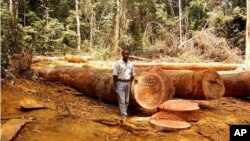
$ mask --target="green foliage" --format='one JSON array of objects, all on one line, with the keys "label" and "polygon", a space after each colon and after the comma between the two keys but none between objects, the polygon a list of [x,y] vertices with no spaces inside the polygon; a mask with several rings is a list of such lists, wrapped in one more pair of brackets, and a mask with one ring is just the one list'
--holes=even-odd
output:
[{"label": "green foliage", "polygon": [[62,52],[65,47],[64,43],[63,42],[64,38],[64,34],[63,34],[65,29],[63,25],[59,21],[55,19],[52,19],[48,21],[48,23],[44,20],[39,20],[32,24],[32,28],[34,28],[34,44],[36,45],[35,52],[38,53],[45,55],[56,53],[54,54],[61,54],[59,53],[60,51]]},{"label": "green foliage", "polygon": [[244,50],[245,46],[245,29],[246,17],[246,13],[245,9],[243,9],[237,6],[237,7],[230,9],[227,14],[222,10],[220,10],[216,12],[211,13],[210,19],[211,21],[211,25],[209,26],[214,27],[215,32],[218,36],[227,38],[230,43],[234,46],[236,46],[243,50]]},{"label": "green foliage", "polygon": [[189,3],[188,11],[188,15],[190,23],[190,26],[191,30],[201,30],[203,28],[207,21],[208,16],[207,14],[208,10],[205,5],[205,0],[194,0]]},{"label": "green foliage", "polygon": [[7,67],[8,68],[10,61],[11,56],[16,53],[19,53],[26,47],[23,43],[23,33],[21,24],[19,24],[17,18],[16,20],[15,16],[12,17],[10,12],[8,11],[6,3],[2,3],[1,8],[1,25],[2,23],[1,31],[1,72],[2,76],[5,76],[6,72]]},{"label": "green foliage", "polygon": [[[42,0],[37,1],[27,0],[22,0],[17,3],[13,2],[14,19],[11,18],[8,6],[8,1],[2,2],[1,14],[2,26],[1,31],[2,35],[1,40],[1,46],[2,66],[7,66],[8,58],[15,52],[20,52],[26,48],[32,49],[34,54],[41,55],[53,55],[74,53],[75,54],[79,53],[76,49],[77,45],[75,0],[56,0],[52,1]],[[179,57],[174,51],[170,51],[179,46],[179,8],[178,1],[154,0],[122,0],[122,6],[120,23],[119,46],[122,47],[129,45],[135,55],[150,57],[155,55],[151,54],[163,53],[163,55]],[[201,31],[208,21],[208,26],[204,27],[212,31],[212,33],[219,37],[224,38],[231,48],[239,48],[244,51],[245,43],[246,1],[232,0],[227,7],[221,7],[220,1],[216,0],[182,0],[182,27],[184,40],[190,39],[195,31]],[[107,58],[112,57],[112,50],[114,35],[116,8],[116,0],[79,0],[79,9],[81,36],[81,45],[82,53],[95,55],[99,58]],[[190,57],[191,59],[197,57]]]}]

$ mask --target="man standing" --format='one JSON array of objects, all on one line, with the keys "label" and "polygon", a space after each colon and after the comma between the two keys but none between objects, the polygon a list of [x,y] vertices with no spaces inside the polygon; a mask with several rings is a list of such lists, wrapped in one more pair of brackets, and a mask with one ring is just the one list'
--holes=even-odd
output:
[{"label": "man standing", "polygon": [[118,95],[118,99],[121,116],[123,117],[123,121],[125,121],[127,115],[127,111],[129,103],[130,93],[130,86],[131,82],[135,77],[135,73],[133,65],[129,60],[129,57],[130,53],[128,49],[124,49],[122,52],[122,59],[118,60],[115,65],[113,71],[113,78],[114,88],[116,91]]}]

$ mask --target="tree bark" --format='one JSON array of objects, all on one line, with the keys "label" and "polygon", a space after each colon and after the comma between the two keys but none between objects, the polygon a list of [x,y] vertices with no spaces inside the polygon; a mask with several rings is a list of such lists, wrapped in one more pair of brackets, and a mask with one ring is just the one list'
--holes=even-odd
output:
[{"label": "tree bark", "polygon": [[156,66],[164,70],[188,70],[197,71],[211,69],[218,71],[228,71],[237,69],[241,65],[233,64],[219,64],[213,63],[215,64],[199,63],[170,63],[166,64],[162,63],[134,63],[134,66],[140,70],[143,71],[144,68],[146,70]]},{"label": "tree bark", "polygon": [[174,97],[177,97],[185,99],[201,99],[199,100],[206,99],[217,99],[223,96],[225,92],[225,87],[223,83],[222,79],[218,73],[216,71],[212,70],[203,70],[205,71],[190,72],[184,73],[186,72],[181,72],[179,73],[175,71],[164,71],[166,75],[170,77],[173,81],[175,88],[175,93]]},{"label": "tree bark", "polygon": [[79,7],[79,1],[77,0],[75,0],[75,6],[76,12],[75,10],[76,15],[77,27],[77,48],[79,52],[81,49],[81,41],[80,26],[79,11],[78,5]]},{"label": "tree bark", "polygon": [[148,71],[154,73],[155,73],[159,75],[160,75],[164,82],[165,86],[165,94],[163,98],[163,102],[167,101],[168,100],[172,99],[173,95],[174,97],[175,92],[175,88],[173,82],[173,80],[168,76],[164,73],[164,71],[157,67],[154,67]]},{"label": "tree bark", "polygon": [[120,26],[120,21],[121,17],[120,19],[121,10],[120,12],[121,8],[121,0],[117,0],[117,5],[116,20],[115,26],[114,39],[114,46],[113,48],[115,53],[118,53],[119,47],[119,40]]},{"label": "tree bark", "polygon": [[246,59],[245,61],[246,67],[249,71],[250,69],[250,1],[248,0],[247,1],[247,17],[246,32]]},{"label": "tree bark", "polygon": [[14,19],[13,10],[13,1],[11,0],[9,0],[9,9],[11,16],[12,19]]},{"label": "tree bark", "polygon": [[17,47],[18,43],[17,27],[16,25],[17,25],[15,17],[16,18],[15,14],[14,16],[14,12],[13,9],[14,5],[12,0],[9,0],[9,10],[11,17],[11,23],[10,23],[12,35],[13,35],[14,46]]},{"label": "tree bark", "polygon": [[174,10],[172,4],[172,0],[168,0],[168,3],[170,7],[170,13],[173,18],[175,15]]},{"label": "tree bark", "polygon": [[92,0],[87,0],[87,6],[89,10],[88,12],[90,13],[90,47],[92,48],[94,43],[94,39],[95,27],[95,13],[94,15]]},{"label": "tree bark", "polygon": [[181,0],[179,0],[179,21],[180,35],[180,44],[182,44],[182,39],[183,41],[182,36],[182,11],[181,4]]},{"label": "tree bark", "polygon": [[[58,67],[56,68],[44,68],[38,71],[39,76],[44,78],[50,81],[56,81],[72,87],[88,96],[100,99],[109,102],[113,103],[117,103],[117,95],[114,89],[113,84],[112,70],[97,69],[92,67]],[[130,101],[133,106],[140,108],[150,110],[155,109],[163,102],[162,100],[165,94],[165,86],[162,79],[158,74],[154,73],[145,73],[138,76],[138,82],[133,82],[131,91],[132,91],[131,95],[131,99]]]},{"label": "tree bark", "polygon": [[199,119],[199,109],[198,103],[193,102],[188,100],[169,100],[161,104],[158,108],[158,109],[163,112],[157,112],[159,113],[154,116],[160,118],[171,114],[175,115],[180,118],[185,120],[186,121],[198,121]]},{"label": "tree bark", "polygon": [[16,1],[15,4],[15,19],[18,19],[19,17],[19,1]]},{"label": "tree bark", "polygon": [[235,73],[231,74],[221,74],[221,79],[222,77],[225,87],[225,92],[224,96],[231,97],[246,97],[250,96],[250,71],[246,71],[248,72]]}]

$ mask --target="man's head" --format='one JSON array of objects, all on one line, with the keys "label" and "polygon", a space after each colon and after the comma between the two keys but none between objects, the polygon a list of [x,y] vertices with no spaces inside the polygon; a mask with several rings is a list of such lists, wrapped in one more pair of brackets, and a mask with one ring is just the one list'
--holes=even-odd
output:
[{"label": "man's head", "polygon": [[129,49],[123,49],[122,54],[123,59],[124,61],[128,61],[130,53]]}]

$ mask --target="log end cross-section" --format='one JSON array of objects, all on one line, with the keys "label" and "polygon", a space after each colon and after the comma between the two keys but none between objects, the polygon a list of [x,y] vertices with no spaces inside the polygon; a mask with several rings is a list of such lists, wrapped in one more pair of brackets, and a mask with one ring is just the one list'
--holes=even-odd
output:
[{"label": "log end cross-section", "polygon": [[174,120],[158,119],[152,119],[154,120],[150,120],[150,122],[149,122],[152,127],[159,131],[169,131],[167,132],[173,131],[185,129],[187,129],[191,127],[191,126],[192,125],[187,122],[178,120]]},{"label": "log end cross-section", "polygon": [[222,79],[218,73],[216,71],[212,70],[208,70],[203,72],[201,82],[202,80],[202,87],[205,98],[206,99],[217,99],[223,96],[225,92],[225,87]]},{"label": "log end cross-section", "polygon": [[138,82],[133,82],[132,87],[132,93],[133,97],[138,104],[142,107],[146,109],[154,109],[158,107],[160,105],[165,94],[165,87],[163,79],[158,74],[154,73],[144,73],[139,76],[138,77]]}]

